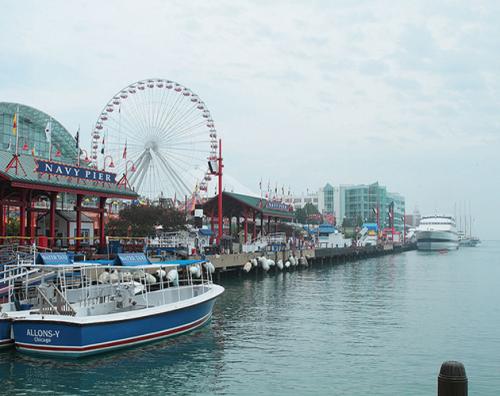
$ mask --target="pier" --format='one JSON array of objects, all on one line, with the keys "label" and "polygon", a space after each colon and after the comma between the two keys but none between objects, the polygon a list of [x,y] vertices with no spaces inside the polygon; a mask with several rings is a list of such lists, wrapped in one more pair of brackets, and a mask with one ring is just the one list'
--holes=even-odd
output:
[{"label": "pier", "polygon": [[[284,272],[300,267],[328,264],[333,265],[342,263],[355,261],[392,254],[397,254],[416,249],[416,244],[412,244],[398,245],[388,244],[384,245],[361,247],[325,248],[295,250],[271,251],[270,252],[262,251],[250,253],[243,253],[216,255],[208,256],[209,260],[214,264],[217,277],[244,273],[243,268],[246,263],[252,260],[264,256],[276,262],[281,259],[284,263],[292,256],[296,258],[304,257],[307,264],[300,264],[295,267],[283,268]],[[265,272],[262,267],[258,266],[248,272]],[[276,267],[270,271],[278,270]]]}]

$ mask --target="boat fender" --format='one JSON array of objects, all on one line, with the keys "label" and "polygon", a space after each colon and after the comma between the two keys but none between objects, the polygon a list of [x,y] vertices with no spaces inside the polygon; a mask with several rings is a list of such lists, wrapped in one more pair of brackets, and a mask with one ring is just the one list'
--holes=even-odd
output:
[{"label": "boat fender", "polygon": [[119,281],[119,275],[117,271],[115,270],[113,270],[109,276],[109,283],[113,283],[111,284],[118,283]]},{"label": "boat fender", "polygon": [[177,270],[173,269],[174,270],[170,270],[167,274],[167,280],[171,282],[175,284],[173,285],[177,285],[178,283],[178,274]]},{"label": "boat fender", "polygon": [[191,275],[197,278],[199,278],[201,275],[201,270],[199,266],[197,265],[193,265],[189,267],[189,272],[190,270]]},{"label": "boat fender", "polygon": [[98,282],[102,284],[107,283],[109,283],[110,276],[109,272],[105,271],[104,272],[100,274],[98,278]]},{"label": "boat fender", "polygon": [[286,268],[289,268],[290,266],[290,261],[287,260],[284,265],[285,265]]},{"label": "boat fender", "polygon": [[145,275],[145,279],[147,284],[151,284],[156,283],[156,279],[152,274],[146,273]]},{"label": "boat fender", "polygon": [[268,261],[269,260],[263,260],[261,264],[263,270],[267,272],[268,270],[269,272],[270,267]]},{"label": "boat fender", "polygon": [[133,278],[136,281],[141,281],[144,277],[144,271],[142,270],[138,270],[140,271],[134,271]]},{"label": "boat fender", "polygon": [[122,273],[122,279],[125,281],[132,281],[133,277],[131,273],[132,272],[126,271]]},{"label": "boat fender", "polygon": [[277,264],[276,264],[279,269],[282,270],[283,268],[283,262],[280,258],[280,260],[278,260]]},{"label": "boat fender", "polygon": [[251,262],[247,262],[243,267],[243,269],[246,273],[250,272],[252,268],[252,264]]},{"label": "boat fender", "polygon": [[252,258],[254,259],[251,259],[251,264],[252,262],[253,267],[257,267],[258,266],[258,262],[256,258]]},{"label": "boat fender", "polygon": [[215,272],[215,266],[209,261],[207,261],[204,265],[207,270],[212,274]]}]

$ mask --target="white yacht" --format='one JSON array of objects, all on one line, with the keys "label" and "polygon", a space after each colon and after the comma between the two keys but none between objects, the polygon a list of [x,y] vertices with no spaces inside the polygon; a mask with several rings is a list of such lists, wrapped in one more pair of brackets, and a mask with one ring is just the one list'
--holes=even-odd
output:
[{"label": "white yacht", "polygon": [[416,230],[417,249],[430,251],[441,250],[453,250],[458,249],[459,243],[458,235],[454,218],[450,216],[435,215],[433,216],[425,216],[421,218],[420,223]]}]

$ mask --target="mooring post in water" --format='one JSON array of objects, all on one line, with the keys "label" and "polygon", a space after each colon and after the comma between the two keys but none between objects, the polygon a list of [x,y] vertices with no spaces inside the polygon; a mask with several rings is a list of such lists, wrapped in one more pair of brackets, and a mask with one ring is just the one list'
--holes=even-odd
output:
[{"label": "mooring post in water", "polygon": [[455,361],[447,361],[442,364],[438,378],[438,396],[468,396],[468,381],[464,366],[461,362]]}]

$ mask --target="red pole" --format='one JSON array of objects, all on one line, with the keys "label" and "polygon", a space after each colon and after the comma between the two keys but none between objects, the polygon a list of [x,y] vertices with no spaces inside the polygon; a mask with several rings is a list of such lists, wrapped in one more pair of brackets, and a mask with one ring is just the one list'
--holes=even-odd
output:
[{"label": "red pole", "polygon": [[395,231],[394,224],[394,204],[392,204],[391,209],[392,214],[391,218],[392,224],[392,241],[394,244],[394,235]]},{"label": "red pole", "polygon": [[406,216],[405,211],[404,209],[403,218],[403,244],[407,243],[406,242]]},{"label": "red pole", "polygon": [[248,238],[248,214],[246,210],[245,211],[245,216],[244,221],[245,219],[244,230],[244,239],[246,245]]},{"label": "red pole", "polygon": [[218,178],[218,230],[217,243],[219,247],[222,239],[223,225],[223,218],[222,195],[222,185],[223,167],[222,150],[222,146],[221,139],[219,139],[219,147],[218,170],[218,174],[217,172]]},{"label": "red pole", "polygon": [[36,226],[37,214],[36,212],[32,210],[32,204],[30,201],[30,222],[29,220],[30,226],[30,243],[32,244],[36,242],[36,234],[35,236]]},{"label": "red pole", "polygon": [[50,196],[50,220],[49,233],[50,241],[49,245],[52,247],[56,246],[55,245],[55,221],[56,207],[57,193],[53,192]]},{"label": "red pole", "polygon": [[5,209],[3,203],[0,203],[0,244],[3,244],[3,240],[1,237],[5,236]]},{"label": "red pole", "polygon": [[252,211],[253,215],[253,229],[252,240],[255,241],[257,233],[256,226],[256,215],[255,210]]},{"label": "red pole", "polygon": [[23,191],[21,198],[21,203],[19,208],[20,210],[20,216],[19,227],[20,225],[19,233],[20,239],[19,243],[20,245],[24,245],[26,241],[25,242],[26,232],[26,191]]},{"label": "red pole", "polygon": [[99,202],[99,221],[100,243],[99,247],[102,253],[103,251],[104,253],[106,243],[105,234],[105,221],[104,223],[105,215],[105,209],[106,197],[100,197]]},{"label": "red pole", "polygon": [[82,200],[83,196],[81,194],[77,194],[76,205],[76,235],[75,246],[75,250],[79,250],[81,241],[80,242],[81,234],[81,210]]}]

